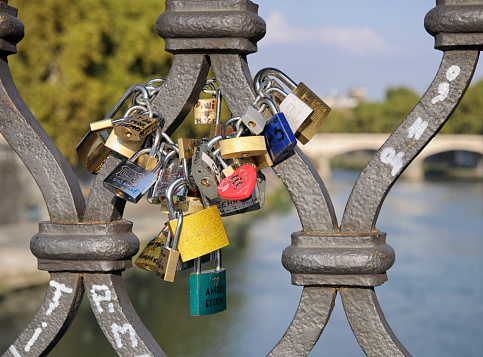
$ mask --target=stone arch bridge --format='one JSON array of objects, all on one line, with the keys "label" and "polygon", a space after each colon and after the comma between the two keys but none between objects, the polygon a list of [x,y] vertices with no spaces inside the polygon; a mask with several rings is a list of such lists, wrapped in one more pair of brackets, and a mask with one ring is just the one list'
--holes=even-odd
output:
[{"label": "stone arch bridge", "polygon": [[[301,147],[304,152],[318,169],[320,175],[324,178],[330,177],[330,161],[337,156],[354,151],[367,150],[378,150],[387,139],[390,134],[318,134],[306,145]],[[413,180],[420,180],[424,179],[424,172],[423,163],[426,158],[443,152],[454,151],[468,151],[478,153],[483,155],[483,135],[446,135],[442,134],[435,137],[414,160],[404,172],[405,178]],[[483,171],[483,159],[480,158],[477,169]]]}]

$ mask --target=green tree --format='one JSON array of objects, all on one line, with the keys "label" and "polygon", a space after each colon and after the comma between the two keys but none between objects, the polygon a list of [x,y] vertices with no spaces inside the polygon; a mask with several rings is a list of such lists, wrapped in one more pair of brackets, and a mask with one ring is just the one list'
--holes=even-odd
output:
[{"label": "green tree", "polygon": [[18,44],[18,54],[8,58],[15,82],[22,96],[33,113],[56,143],[71,164],[75,165],[78,161],[75,147],[87,131],[90,122],[102,119],[128,87],[136,83],[143,83],[148,79],[167,76],[172,56],[164,51],[164,41],[155,33],[155,23],[157,18],[164,10],[164,2],[159,0],[140,0],[134,3],[126,0],[85,0],[81,1],[53,0],[36,1],[26,0],[16,0],[11,4],[19,9],[18,17],[24,23],[26,37]]}]

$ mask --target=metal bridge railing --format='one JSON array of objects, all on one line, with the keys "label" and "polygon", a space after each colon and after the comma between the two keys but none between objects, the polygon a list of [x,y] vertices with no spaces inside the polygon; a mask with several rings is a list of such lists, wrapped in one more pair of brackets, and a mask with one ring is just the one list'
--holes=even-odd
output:
[{"label": "metal bridge railing", "polygon": [[[409,356],[390,328],[379,305],[374,287],[387,281],[386,272],[395,261],[394,251],[386,242],[386,233],[377,230],[376,223],[383,202],[395,181],[447,121],[468,88],[483,44],[483,0],[437,0],[437,6],[426,15],[425,27],[436,39],[436,48],[445,52],[440,67],[427,92],[371,159],[356,182],[339,226],[328,192],[317,172],[299,149],[288,159],[274,166],[273,170],[289,190],[304,230],[292,234],[292,244],[283,252],[282,263],[292,275],[292,284],[304,286],[299,306],[292,322],[278,344],[269,352],[269,356],[306,356],[320,336],[331,314],[336,295],[340,293],[347,317],[360,346],[368,356]],[[0,0],[0,131],[28,168],[42,191],[50,216],[50,222],[40,222],[39,233],[32,238],[31,250],[38,259],[40,269],[50,271],[51,279],[42,305],[28,326],[4,354],[9,357],[46,355],[62,336],[74,318],[85,291],[101,328],[114,349],[120,356],[164,356],[162,350],[135,313],[123,284],[122,271],[128,268],[139,247],[138,239],[131,231],[132,223],[121,219],[125,202],[103,187],[102,181],[121,159],[111,155],[97,176],[86,203],[73,172],[60,152],[28,109],[16,89],[9,71],[7,56],[16,53],[16,44],[23,38],[23,24],[16,18],[17,10]],[[265,35],[265,23],[257,14],[258,6],[247,0],[166,0],[166,11],[159,18],[155,29],[166,40],[166,50],[174,54],[173,64],[168,77],[153,103],[153,109],[164,114],[166,131],[169,135],[181,124],[202,89],[211,64],[230,111],[237,117],[256,97],[245,55],[257,51],[256,42]]]}]

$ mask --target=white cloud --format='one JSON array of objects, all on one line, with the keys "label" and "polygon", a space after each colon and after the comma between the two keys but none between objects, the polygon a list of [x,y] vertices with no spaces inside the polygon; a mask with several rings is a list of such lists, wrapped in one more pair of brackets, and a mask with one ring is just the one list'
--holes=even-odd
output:
[{"label": "white cloud", "polygon": [[268,17],[266,21],[267,25],[267,33],[262,43],[264,45],[308,43],[323,45],[334,47],[347,53],[353,55],[381,54],[394,51],[384,40],[381,36],[368,27],[325,27],[311,28],[289,24],[280,12],[273,12]]}]

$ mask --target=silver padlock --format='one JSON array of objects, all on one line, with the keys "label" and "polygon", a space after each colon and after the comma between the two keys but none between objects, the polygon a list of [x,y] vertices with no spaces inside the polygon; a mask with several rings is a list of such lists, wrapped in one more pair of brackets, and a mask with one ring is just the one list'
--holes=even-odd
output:
[{"label": "silver padlock", "polygon": [[124,159],[106,178],[103,183],[105,188],[114,193],[119,197],[133,203],[137,203],[142,197],[156,181],[156,174],[161,167],[161,159],[152,171],[148,171],[132,162],[139,156],[142,150],[133,156],[130,160]]},{"label": "silver padlock", "polygon": [[195,148],[192,160],[191,172],[195,182],[199,190],[208,197],[208,199],[212,200],[218,197],[217,191],[217,187],[220,181],[223,179],[220,164],[217,158],[215,157],[207,143],[202,143],[197,147]]}]

